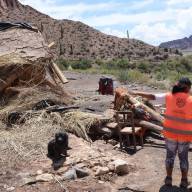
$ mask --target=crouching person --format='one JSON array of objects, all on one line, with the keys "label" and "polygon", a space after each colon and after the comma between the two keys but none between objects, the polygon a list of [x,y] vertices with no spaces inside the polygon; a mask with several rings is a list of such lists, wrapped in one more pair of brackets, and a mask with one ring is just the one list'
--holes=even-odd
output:
[{"label": "crouching person", "polygon": [[55,134],[55,139],[51,140],[48,144],[48,152],[47,157],[49,157],[52,161],[53,162],[52,165],[54,169],[55,170],[56,170],[63,166],[64,161],[66,160],[68,147],[68,137],[67,133],[60,132]]}]

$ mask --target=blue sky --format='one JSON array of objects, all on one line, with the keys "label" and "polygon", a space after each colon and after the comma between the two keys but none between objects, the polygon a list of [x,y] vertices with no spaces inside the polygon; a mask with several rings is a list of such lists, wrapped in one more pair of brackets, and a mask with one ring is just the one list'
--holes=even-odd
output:
[{"label": "blue sky", "polygon": [[162,42],[185,37],[192,35],[192,0],[94,0],[96,1],[90,0],[18,0],[23,3],[29,5],[42,12],[47,14],[56,19],[69,19],[82,22],[99,30],[105,33],[121,37],[126,37],[126,32],[128,29],[131,38],[136,38],[144,41],[150,44],[158,45]]}]

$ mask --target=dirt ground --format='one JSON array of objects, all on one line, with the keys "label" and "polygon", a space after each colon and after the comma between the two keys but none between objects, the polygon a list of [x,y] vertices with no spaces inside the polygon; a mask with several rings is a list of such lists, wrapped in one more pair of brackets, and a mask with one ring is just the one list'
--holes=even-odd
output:
[{"label": "dirt ground", "polygon": [[[49,182],[42,182],[32,183],[29,185],[23,185],[23,178],[29,175],[34,176],[40,170],[44,173],[50,173],[55,176],[58,172],[53,171],[51,167],[51,161],[45,156],[27,164],[21,162],[13,169],[9,169],[6,167],[2,167],[0,171],[0,191],[3,192],[9,191],[24,192],[65,192],[64,188],[67,188],[69,192],[138,192],[179,192],[186,191],[179,188],[180,176],[178,157],[176,160],[173,176],[173,181],[174,187],[168,188],[163,185],[163,181],[165,176],[165,170],[164,166],[165,154],[164,142],[162,138],[155,134],[152,134],[145,139],[144,148],[138,147],[138,151],[134,154],[131,150],[127,152],[120,151],[118,147],[104,141],[100,139],[90,144],[82,139],[70,134],[69,144],[72,149],[69,152],[69,156],[66,161],[63,170],[68,165],[76,164],[80,166],[90,168],[97,164],[101,164],[118,159],[126,160],[129,165],[129,174],[122,176],[113,175],[113,174],[100,177],[95,177],[92,173],[87,177],[81,179],[66,181],[61,183],[55,179]],[[83,108],[86,110],[98,113],[102,113],[108,108],[112,107],[113,96],[105,96],[99,95],[97,91],[98,87],[98,82],[101,75],[94,75],[69,72],[65,72],[66,77],[69,79],[69,83],[65,85],[65,89],[71,92],[72,95],[76,98],[76,102]],[[158,90],[146,87],[142,87],[138,85],[131,85],[124,85],[130,89],[135,89],[147,91],[158,92]],[[192,181],[192,173],[190,168],[189,175],[189,180]],[[192,154],[190,151],[189,156],[190,163],[192,160]],[[117,87],[120,83],[115,80],[115,84]]]}]

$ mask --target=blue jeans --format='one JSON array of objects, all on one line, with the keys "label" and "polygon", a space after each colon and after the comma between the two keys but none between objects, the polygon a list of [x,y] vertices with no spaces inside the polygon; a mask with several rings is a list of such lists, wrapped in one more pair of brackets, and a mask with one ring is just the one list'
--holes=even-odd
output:
[{"label": "blue jeans", "polygon": [[188,157],[188,153],[190,144],[189,142],[180,142],[172,140],[166,139],[165,144],[166,142],[166,149],[167,153],[166,156],[166,161],[165,161],[167,169],[168,168],[173,168],[174,166],[174,161],[178,150],[178,155],[180,162],[180,167],[181,171],[188,171],[189,167]]}]

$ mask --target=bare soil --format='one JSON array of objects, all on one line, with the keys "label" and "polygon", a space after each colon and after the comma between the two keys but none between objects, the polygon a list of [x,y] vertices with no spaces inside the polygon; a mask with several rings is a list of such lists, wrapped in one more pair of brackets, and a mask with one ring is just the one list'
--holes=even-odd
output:
[{"label": "bare soil", "polygon": [[[61,182],[62,184],[55,180],[48,182],[39,182],[28,185],[22,185],[22,178],[26,175],[36,175],[38,170],[41,170],[45,173],[51,173],[54,175],[59,173],[54,171],[51,169],[51,161],[44,156],[43,158],[39,158],[27,164],[22,162],[16,164],[14,168],[9,168],[5,163],[0,170],[0,191],[4,192],[10,190],[10,187],[14,187],[12,191],[21,192],[63,192],[64,190],[63,186],[71,192],[114,192],[118,191],[125,192],[179,192],[186,191],[179,188],[180,174],[178,158],[176,159],[174,172],[173,175],[173,181],[174,187],[170,188],[163,186],[163,182],[165,175],[165,171],[164,162],[166,153],[163,139],[156,134],[152,134],[145,139],[144,148],[138,147],[138,151],[134,154],[131,149],[128,152],[120,151],[118,147],[99,139],[91,144],[73,135],[70,135],[69,142],[71,149],[69,152],[69,156],[64,165],[64,169],[70,164],[74,163],[80,166],[84,166],[89,169],[93,171],[93,164],[100,164],[105,165],[105,162],[113,161],[115,159],[119,159],[126,160],[129,165],[129,174],[120,177],[114,174],[109,175],[105,175],[101,177],[95,177],[92,171],[89,176],[82,179]],[[91,108],[92,112],[97,113],[101,113],[112,106],[113,96],[105,96],[99,95],[97,91],[100,75],[95,75],[69,72],[65,72],[65,75],[69,78],[70,82],[65,85],[66,90],[70,91],[73,96],[77,98],[76,102],[87,110],[86,108]],[[125,85],[131,89],[136,89],[150,91],[158,91],[147,87],[136,85]],[[189,174],[189,180],[192,181],[192,173],[190,169]],[[190,163],[192,159],[192,155],[190,151],[189,156]]]}]

